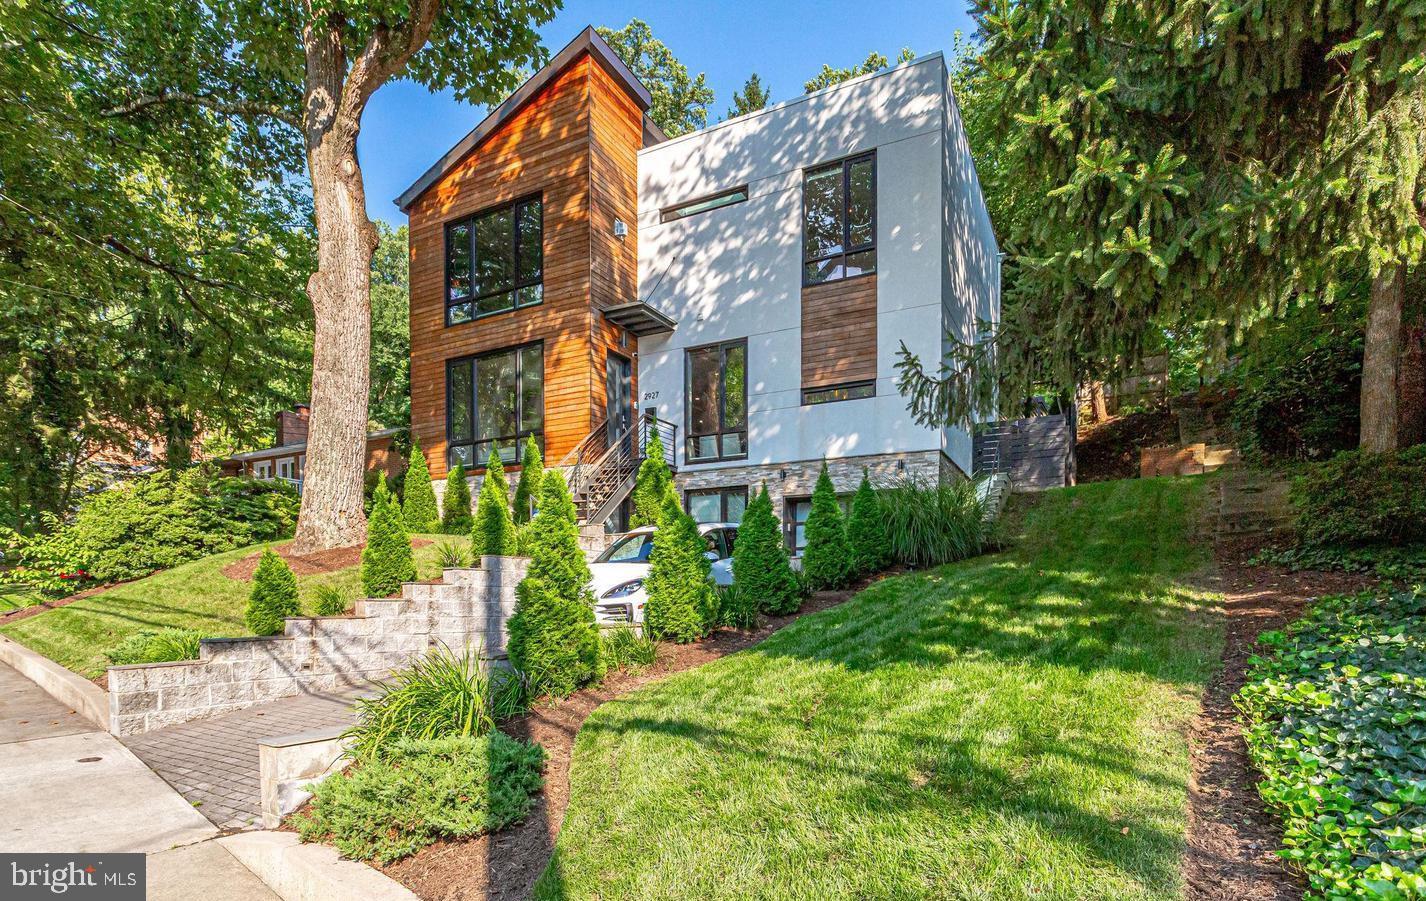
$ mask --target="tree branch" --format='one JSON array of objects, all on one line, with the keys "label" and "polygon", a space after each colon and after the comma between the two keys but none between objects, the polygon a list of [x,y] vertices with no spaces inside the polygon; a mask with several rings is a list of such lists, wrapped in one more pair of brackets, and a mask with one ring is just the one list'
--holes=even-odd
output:
[{"label": "tree branch", "polygon": [[296,128],[301,128],[300,120],[289,112],[277,106],[253,101],[223,101],[209,94],[197,94],[162,87],[157,93],[144,94],[128,102],[103,111],[105,117],[117,117],[126,116],[150,107],[165,104],[187,104],[207,108],[222,114],[246,117],[266,117]]}]

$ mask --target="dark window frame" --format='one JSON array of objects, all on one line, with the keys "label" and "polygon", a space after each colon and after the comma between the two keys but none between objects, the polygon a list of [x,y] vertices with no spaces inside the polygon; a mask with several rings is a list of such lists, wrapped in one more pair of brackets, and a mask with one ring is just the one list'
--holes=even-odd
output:
[{"label": "dark window frame", "polygon": [[[748,455],[748,369],[750,365],[747,338],[738,338],[685,349],[685,396],[684,411],[686,444],[685,449],[685,463],[691,465],[746,459]],[[693,427],[692,380],[693,376],[692,355],[715,348],[719,351],[718,415],[720,428],[714,432],[694,434]],[[742,346],[744,354],[743,406],[744,425],[741,429],[726,429],[727,385],[727,349]],[[695,457],[696,438],[717,435],[717,452],[714,456]],[[723,436],[728,434],[742,434],[742,452],[737,454],[723,454]]]},{"label": "dark window frame", "polygon": [[[810,406],[875,398],[875,378],[801,389],[801,405]],[[855,392],[861,389],[870,389],[868,393],[859,393],[854,396],[838,397],[828,397],[820,399],[811,399],[816,395],[827,392],[844,391]]]},{"label": "dark window frame", "polygon": [[[749,199],[749,185],[744,185],[708,194],[662,208],[659,214],[661,224],[678,221],[707,212],[744,202]],[[726,202],[716,204],[711,206],[702,205],[729,198]],[[701,205],[702,208],[694,210],[688,208]]]},{"label": "dark window frame", "polygon": [[686,490],[684,494],[684,511],[692,516],[692,498],[700,496],[719,496],[720,517],[716,522],[725,523],[729,522],[727,504],[729,496],[741,490],[744,501],[744,511],[751,501],[750,496],[749,485],[733,485],[720,487]]},{"label": "dark window frame", "polygon": [[[518,456],[509,466],[519,462],[519,452],[525,439],[533,435],[543,454],[544,448],[546,362],[543,339],[449,359],[446,362],[446,418],[445,428],[447,469],[453,468],[456,462],[453,453],[455,447],[471,447],[471,464],[466,467],[468,472],[484,471],[486,462],[476,456],[475,447],[487,442],[513,441]],[[516,354],[515,375],[515,417],[517,428],[515,436],[500,436],[480,437],[479,432],[479,419],[477,365],[479,360],[510,353]],[[540,379],[540,428],[526,429],[522,427],[524,420],[524,369],[520,352],[532,348],[539,348],[541,356]],[[453,432],[454,409],[452,383],[455,369],[464,363],[472,366],[470,397],[471,439],[456,441]]]},{"label": "dark window frame", "polygon": [[[801,274],[803,287],[811,287],[876,274],[877,267],[850,276],[844,275],[819,281],[809,281],[807,277],[808,265],[840,258],[845,272],[845,257],[877,249],[878,201],[878,166],[876,149],[804,168],[803,173],[802,212],[801,224],[802,252]],[[842,175],[841,249],[836,252],[809,257],[807,241],[808,192],[807,185],[810,176],[840,166]],[[851,169],[854,163],[871,160],[872,197],[871,239],[867,244],[850,247]]]},{"label": "dark window frame", "polygon": [[[543,304],[544,240],[543,193],[536,192],[487,207],[444,224],[444,246],[445,252],[442,289],[445,327],[464,325],[486,318]],[[476,223],[480,218],[509,209],[512,221],[510,253],[513,278],[511,287],[476,293]],[[519,211],[533,202],[538,202],[540,226],[540,269],[537,278],[520,278],[522,239]],[[469,290],[465,297],[452,299],[450,295],[450,270],[452,231],[463,225],[468,226]],[[511,294],[510,307],[478,313],[481,301],[502,294]],[[540,299],[532,303],[517,304],[517,295],[522,288],[541,287]],[[470,319],[452,322],[452,309],[463,304],[470,304]]]},{"label": "dark window frame", "polygon": [[[801,557],[801,551],[796,544],[796,530],[798,523],[795,516],[796,505],[804,502],[809,504],[809,517],[812,495],[797,495],[785,495],[783,499],[783,516],[780,521],[782,526],[785,544],[790,553],[795,557]],[[850,506],[855,493],[837,493],[836,497],[844,518],[850,515]],[[806,519],[801,523],[805,526]]]}]

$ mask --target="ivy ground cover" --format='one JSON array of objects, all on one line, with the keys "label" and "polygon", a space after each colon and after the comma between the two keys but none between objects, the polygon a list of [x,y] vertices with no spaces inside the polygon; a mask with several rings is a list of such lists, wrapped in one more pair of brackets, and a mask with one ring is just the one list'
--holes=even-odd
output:
[{"label": "ivy ground cover", "polygon": [[662,681],[599,707],[581,728],[572,757],[570,805],[549,867],[535,892],[538,898],[1073,898],[1160,899],[1179,895],[1190,768],[1185,731],[1221,652],[1222,623],[1191,579],[1208,562],[1205,549],[1188,540],[1204,488],[1200,478],[1113,481],[1046,493],[1027,513],[1012,551],[881,581],[837,608],[800,619],[756,647]]}]

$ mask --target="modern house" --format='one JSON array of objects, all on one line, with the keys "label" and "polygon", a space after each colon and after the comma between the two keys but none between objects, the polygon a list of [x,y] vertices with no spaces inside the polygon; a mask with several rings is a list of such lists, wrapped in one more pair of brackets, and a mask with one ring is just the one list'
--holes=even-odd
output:
[{"label": "modern house", "polygon": [[751,490],[766,482],[796,548],[817,471],[825,459],[839,491],[853,491],[865,468],[880,483],[905,474],[936,482],[964,478],[972,469],[970,432],[917,426],[895,388],[896,354],[902,343],[927,361],[940,360],[949,336],[976,341],[978,324],[999,319],[999,254],[941,54],[933,54],[671,140],[647,116],[651,95],[592,29],[586,29],[423,175],[396,202],[410,215],[412,428],[438,484],[458,459],[479,476],[492,449],[512,465],[526,435],[541,441],[546,464],[565,466],[585,524],[615,528],[649,436],[658,431],[689,510],[702,520],[739,520]]}]

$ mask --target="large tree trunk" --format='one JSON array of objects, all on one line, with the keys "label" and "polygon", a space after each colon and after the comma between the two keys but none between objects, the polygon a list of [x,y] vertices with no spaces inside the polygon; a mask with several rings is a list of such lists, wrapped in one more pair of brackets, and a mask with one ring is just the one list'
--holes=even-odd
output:
[{"label": "large tree trunk", "polygon": [[1400,369],[1398,375],[1399,396],[1398,419],[1398,445],[1402,448],[1426,442],[1426,299],[1421,296],[1422,273],[1417,271],[1407,281],[1407,296],[1404,305],[1404,318]]},{"label": "large tree trunk", "polygon": [[1399,265],[1383,269],[1373,280],[1367,314],[1360,409],[1361,419],[1360,448],[1366,451],[1377,453],[1395,451],[1398,446],[1400,370],[1402,345],[1402,318],[1405,290],[1405,266]]},{"label": "large tree trunk", "polygon": [[1103,381],[1094,380],[1089,386],[1092,412],[1095,423],[1104,423],[1109,417]]}]

